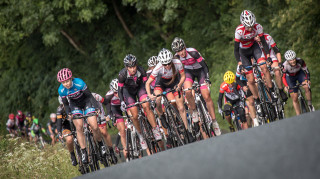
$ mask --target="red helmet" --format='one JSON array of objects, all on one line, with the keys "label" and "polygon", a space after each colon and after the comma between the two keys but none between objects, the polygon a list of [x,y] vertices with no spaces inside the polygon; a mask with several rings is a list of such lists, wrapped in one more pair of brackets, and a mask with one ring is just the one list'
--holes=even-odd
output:
[{"label": "red helmet", "polygon": [[23,116],[21,115],[23,114],[21,110],[18,110],[17,112],[19,116]]},{"label": "red helmet", "polygon": [[9,119],[14,119],[15,115],[12,113],[10,114],[9,115]]},{"label": "red helmet", "polygon": [[61,69],[58,73],[57,76],[57,78],[58,82],[62,82],[67,80],[71,78],[72,77],[72,73],[70,69],[66,68]]}]

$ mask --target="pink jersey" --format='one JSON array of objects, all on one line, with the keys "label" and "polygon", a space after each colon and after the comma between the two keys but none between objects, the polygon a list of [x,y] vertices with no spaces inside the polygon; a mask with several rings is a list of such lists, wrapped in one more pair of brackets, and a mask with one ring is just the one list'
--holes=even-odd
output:
[{"label": "pink jersey", "polygon": [[243,25],[239,25],[236,29],[235,34],[235,40],[236,42],[240,42],[240,48],[249,48],[253,45],[254,41],[254,36],[255,38],[258,34],[260,37],[264,35],[263,31],[263,27],[259,24],[257,23],[253,26],[252,31],[247,31]]},{"label": "pink jersey", "polygon": [[183,58],[176,54],[175,57],[179,59],[184,65],[184,68],[187,69],[197,69],[202,68],[202,67],[199,62],[202,62],[200,61],[204,60],[200,53],[195,49],[193,48],[186,48],[186,57]]},{"label": "pink jersey", "polygon": [[114,92],[111,90],[107,92],[106,97],[107,98],[111,97],[111,99],[110,104],[113,105],[120,105],[120,98],[114,95]]},{"label": "pink jersey", "polygon": [[[172,68],[169,70],[168,71],[165,67],[164,69],[164,66],[160,63],[159,62],[153,70],[150,76],[150,78],[154,79],[158,76],[160,76],[165,79],[171,79],[173,76]],[[181,73],[185,70],[184,69],[181,62],[177,59],[173,59],[172,62],[174,65],[176,70],[176,74],[177,72]]]},{"label": "pink jersey", "polygon": [[[264,37],[269,48],[270,57],[273,61],[277,60],[276,54],[275,53],[273,49],[272,48],[276,46],[276,44],[273,38],[268,34],[264,33]],[[264,51],[264,49],[262,43],[259,43],[259,45],[263,52],[266,58],[267,54]]]}]

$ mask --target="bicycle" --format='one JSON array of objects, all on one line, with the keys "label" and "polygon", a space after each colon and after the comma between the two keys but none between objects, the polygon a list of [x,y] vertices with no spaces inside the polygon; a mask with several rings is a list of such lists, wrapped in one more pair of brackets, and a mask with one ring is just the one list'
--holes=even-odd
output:
[{"label": "bicycle", "polygon": [[268,123],[272,121],[276,118],[275,112],[272,110],[273,106],[272,100],[271,100],[269,92],[266,88],[264,82],[264,81],[262,78],[261,72],[259,68],[261,67],[259,66],[266,64],[266,62],[260,63],[258,65],[256,61],[254,61],[252,65],[253,66],[248,66],[244,68],[254,68],[254,73],[255,73],[257,77],[256,81],[258,89],[258,95],[259,95],[262,114],[262,116],[261,116],[257,114],[257,115],[260,120],[259,120],[261,125],[262,124]]},{"label": "bicycle", "polygon": [[123,116],[119,116],[114,118],[122,118],[126,120],[126,151],[122,151],[125,152],[126,152],[127,159],[126,160],[128,161],[133,160],[143,156],[143,154],[136,128],[134,126],[132,120],[130,120],[130,118],[127,113],[124,113],[127,115]]},{"label": "bicycle", "polygon": [[154,135],[153,134],[152,127],[148,121],[143,111],[143,108],[141,108],[141,104],[148,102],[149,102],[149,100],[145,100],[145,101],[135,103],[126,107],[126,109],[128,109],[135,106],[139,106],[140,109],[138,115],[138,119],[140,123],[141,131],[143,137],[146,141],[146,142],[151,154],[152,153],[153,154],[161,151],[160,147],[159,147],[158,143],[155,139]]},{"label": "bicycle", "polygon": [[209,138],[216,136],[214,130],[213,131],[212,120],[210,115],[208,112],[205,101],[202,96],[200,91],[200,87],[208,84],[204,83],[200,85],[196,82],[195,81],[191,88],[188,88],[183,90],[184,92],[190,90],[194,90],[196,108],[200,117],[200,122],[202,130],[204,131]]},{"label": "bicycle", "polygon": [[274,75],[275,75],[274,71],[275,67],[268,66],[270,73],[272,81],[275,91],[275,92],[278,97],[278,99],[276,103],[275,102],[275,107],[277,118],[278,119],[280,120],[285,118],[284,105],[285,107],[286,102],[282,101],[282,98],[280,98],[280,91],[277,84],[274,79]]},{"label": "bicycle", "polygon": [[310,88],[311,87],[307,84],[300,84],[298,83],[297,85],[292,88],[298,88],[298,98],[300,109],[301,109],[301,113],[307,113],[313,111],[313,109],[312,109],[307,105],[304,95],[302,94],[302,90],[299,88],[305,85],[308,85],[309,90]]},{"label": "bicycle", "polygon": [[[171,103],[165,95],[171,92],[175,92],[177,90],[173,89],[171,90],[162,92],[162,93],[155,96],[156,97],[162,97],[163,101],[163,105],[165,106],[165,114],[168,125],[168,134],[171,138],[173,141],[173,147],[181,146],[186,144],[189,143],[187,132],[182,119],[179,112],[177,110]],[[179,98],[181,94],[179,92]]]},{"label": "bicycle", "polygon": [[72,134],[73,138],[73,142],[74,146],[76,152],[75,152],[77,160],[78,160],[78,171],[82,174],[90,173],[90,169],[89,169],[88,165],[84,165],[82,162],[81,155],[81,150],[79,142],[78,142],[75,128],[74,124],[69,120],[68,120],[70,124],[71,132],[71,133],[63,135],[63,137],[71,136]]}]

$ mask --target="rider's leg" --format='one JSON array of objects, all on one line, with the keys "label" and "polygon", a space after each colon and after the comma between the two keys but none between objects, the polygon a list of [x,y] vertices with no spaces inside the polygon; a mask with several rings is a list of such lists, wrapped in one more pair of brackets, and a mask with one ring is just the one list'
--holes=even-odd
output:
[{"label": "rider's leg", "polygon": [[182,93],[180,96],[180,99],[179,96],[178,92],[175,92],[174,94],[176,101],[176,105],[177,103],[178,110],[183,121],[186,129],[188,129],[188,123],[186,115],[186,111],[184,105],[184,101]]},{"label": "rider's leg", "polygon": [[247,74],[246,75],[246,79],[248,80],[248,84],[249,88],[252,93],[254,99],[258,99],[258,89],[256,85],[255,84],[255,79],[253,74],[252,72]]},{"label": "rider's leg", "polygon": [[[125,125],[123,119],[121,120],[122,119],[118,119],[117,122],[117,129],[119,130],[121,139],[121,143],[123,147],[123,151],[126,151],[126,140]],[[124,157],[126,158],[126,154],[128,153],[124,152],[122,153],[124,153]]]},{"label": "rider's leg", "polygon": [[291,99],[292,97],[293,104],[294,110],[295,108],[296,115],[300,115],[301,113],[299,104],[298,99],[298,94],[296,93],[290,93]]},{"label": "rider's leg", "polygon": [[242,123],[242,128],[243,130],[248,129],[248,126],[245,114],[245,110],[241,107],[237,107],[237,109],[236,109],[240,117],[240,119]]},{"label": "rider's leg", "polygon": [[93,136],[96,141],[101,142],[102,140],[102,138],[100,130],[97,128],[99,128],[97,123],[97,119],[96,115],[92,116],[91,116],[87,118],[88,123],[90,126],[92,130]]},{"label": "rider's leg", "polygon": [[86,148],[85,143],[85,137],[83,131],[83,119],[73,119],[73,122],[75,126],[77,134],[77,138],[80,146],[82,150],[83,149]]},{"label": "rider's leg", "polygon": [[[273,89],[272,81],[271,80],[271,76],[266,64],[262,65],[260,67],[264,75],[266,82],[267,86],[269,89]],[[265,62],[265,60],[260,60],[259,63],[261,63]]]},{"label": "rider's leg", "polygon": [[113,146],[112,145],[111,135],[109,135],[109,132],[108,134],[106,123],[99,125],[99,129],[103,137],[105,142],[109,148]]}]

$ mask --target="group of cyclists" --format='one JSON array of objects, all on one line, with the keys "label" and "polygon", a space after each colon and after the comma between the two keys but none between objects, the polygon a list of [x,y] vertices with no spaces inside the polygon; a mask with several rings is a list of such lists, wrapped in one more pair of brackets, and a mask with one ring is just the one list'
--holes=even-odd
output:
[{"label": "group of cyclists", "polygon": [[[133,54],[127,54],[123,59],[124,67],[109,85],[110,89],[102,96],[89,90],[86,84],[82,79],[73,77],[71,70],[67,68],[61,69],[57,75],[57,79],[60,84],[58,91],[59,97],[59,104],[56,114],[49,115],[51,119],[48,125],[48,130],[53,142],[55,132],[61,139],[65,138],[67,147],[70,153],[72,163],[75,167],[79,162],[75,155],[73,137],[76,136],[78,142],[81,149],[80,157],[83,164],[88,164],[88,151],[84,131],[84,124],[89,124],[90,129],[102,155],[106,155],[108,149],[115,165],[118,159],[115,155],[112,142],[106,126],[107,121],[112,121],[119,131],[119,139],[123,147],[124,156],[127,157],[127,144],[126,121],[125,116],[131,120],[136,130],[142,151],[146,149],[148,154],[152,154],[146,138],[143,134],[145,129],[139,120],[141,114],[145,116],[152,132],[152,137],[158,144],[162,150],[171,148],[178,135],[171,135],[172,122],[162,98],[163,94],[173,104],[177,111],[174,115],[182,119],[181,126],[187,132],[183,133],[177,132],[182,139],[191,142],[196,141],[201,134],[203,140],[211,136],[218,136],[222,134],[216,119],[214,104],[210,94],[210,75],[212,75],[205,60],[195,48],[187,47],[183,39],[176,36],[171,43],[172,52],[164,47],[156,56],[149,57],[147,71],[138,63],[138,59]],[[312,105],[310,85],[310,73],[305,63],[301,58],[297,58],[295,52],[291,50],[285,52],[284,57],[286,61],[282,60],[280,51],[271,35],[264,33],[262,26],[256,22],[254,14],[248,10],[244,10],[240,16],[240,24],[235,30],[234,53],[237,65],[235,73],[229,70],[224,74],[223,81],[220,86],[218,102],[218,112],[224,116],[230,126],[230,131],[235,131],[232,117],[236,116],[242,130],[263,124],[261,120],[267,116],[269,121],[271,117],[263,105],[268,101],[278,111],[278,102],[284,105],[288,98],[286,92],[290,94],[296,114],[302,114],[298,103],[297,82],[305,89],[307,104],[311,111],[315,110]],[[202,102],[205,104],[205,114],[200,114],[196,103],[194,87],[199,87]],[[211,127],[209,134],[204,132],[203,123],[208,122]],[[263,80],[262,87],[256,84],[259,79]],[[73,126],[76,134],[71,136]],[[203,118],[206,114],[208,120],[204,122]],[[14,117],[10,114],[9,119]],[[176,126],[181,124],[177,121]],[[37,122],[34,118],[33,123]]]}]

